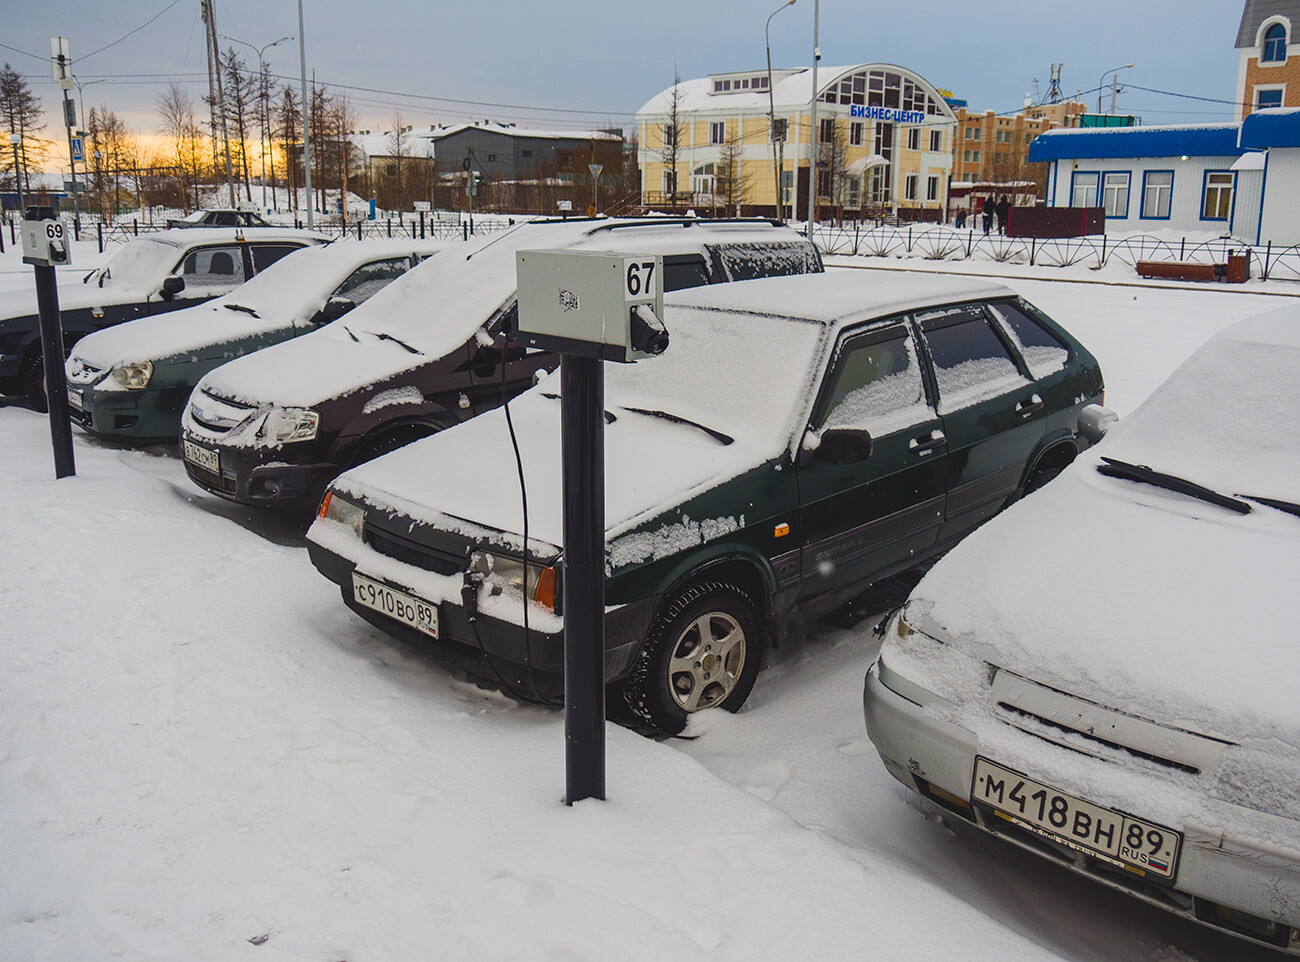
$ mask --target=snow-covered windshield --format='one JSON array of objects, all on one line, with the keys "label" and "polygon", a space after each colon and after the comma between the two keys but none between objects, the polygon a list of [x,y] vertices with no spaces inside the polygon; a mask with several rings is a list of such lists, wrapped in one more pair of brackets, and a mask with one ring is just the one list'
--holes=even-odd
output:
[{"label": "snow-covered windshield", "polygon": [[100,269],[106,280],[110,279],[116,284],[128,286],[158,286],[161,281],[176,265],[180,258],[180,249],[174,244],[149,237],[139,237],[125,245]]},{"label": "snow-covered windshield", "polygon": [[294,311],[299,305],[312,304],[313,313],[319,301],[335,289],[356,265],[354,259],[342,259],[330,247],[304,248],[284,257],[220,299],[220,303],[250,308],[261,316],[284,315]]}]

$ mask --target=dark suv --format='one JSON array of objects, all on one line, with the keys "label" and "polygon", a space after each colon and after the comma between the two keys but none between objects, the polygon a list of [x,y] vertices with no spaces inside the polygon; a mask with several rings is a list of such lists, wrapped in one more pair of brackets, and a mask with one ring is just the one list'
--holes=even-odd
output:
[{"label": "dark suv", "polygon": [[[632,365],[606,364],[606,675],[630,710],[656,729],[679,731],[690,713],[710,706],[737,710],[750,693],[765,646],[880,579],[941,553],[1013,500],[1051,478],[1079,452],[1078,413],[1102,397],[1102,376],[1095,358],[1062,328],[1005,287],[967,279],[847,271],[816,276],[767,279],[665,296],[665,319],[672,338],[664,355]],[[478,675],[526,691],[556,690],[562,665],[560,408],[556,375],[509,403],[527,494],[527,528],[511,438],[503,412],[495,412],[346,473],[333,483],[307,536],[312,560],[358,614],[392,634],[424,643]]]},{"label": "dark suv", "polygon": [[327,482],[342,470],[475,416],[532,385],[535,374],[555,368],[559,356],[523,348],[516,340],[515,251],[523,249],[622,250],[663,255],[666,291],[764,275],[820,272],[823,267],[815,248],[789,228],[762,221],[701,221],[694,219],[599,220],[531,222],[436,253],[344,318],[298,338],[235,360],[208,373],[196,386],[182,420],[182,449],[189,478],[209,492],[250,505],[315,508]]}]

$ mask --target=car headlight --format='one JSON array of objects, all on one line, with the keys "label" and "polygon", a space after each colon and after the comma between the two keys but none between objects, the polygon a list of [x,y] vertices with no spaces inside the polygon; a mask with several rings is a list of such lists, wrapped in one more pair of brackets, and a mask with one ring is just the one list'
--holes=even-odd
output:
[{"label": "car headlight", "polygon": [[318,512],[318,517],[325,520],[330,520],[351,528],[356,534],[358,538],[362,538],[362,533],[365,511],[363,506],[340,495],[331,489],[325,494]]},{"label": "car headlight", "polygon": [[122,387],[131,390],[140,390],[146,388],[152,376],[153,369],[152,362],[146,361],[126,363],[116,366],[111,370],[110,375],[114,381]]},{"label": "car headlight", "polygon": [[319,424],[319,413],[313,410],[301,408],[277,408],[270,409],[259,434],[278,442],[309,440],[316,438]]},{"label": "car headlight", "polygon": [[489,594],[498,595],[508,590],[519,593],[548,609],[554,610],[556,597],[556,568],[528,563],[519,558],[487,552],[478,552],[472,560],[471,571],[482,575]]}]

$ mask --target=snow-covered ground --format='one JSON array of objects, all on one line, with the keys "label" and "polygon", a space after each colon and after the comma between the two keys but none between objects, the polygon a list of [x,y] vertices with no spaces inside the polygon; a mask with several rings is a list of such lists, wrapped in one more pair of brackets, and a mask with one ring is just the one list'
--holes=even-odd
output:
[{"label": "snow-covered ground", "polygon": [[[229,505],[189,485],[178,457],[167,445],[134,452],[76,435],[77,477],[54,481],[47,421],[22,407],[0,409],[0,959],[379,960],[829,959],[1140,960],[1180,962],[1272,957],[1147,907],[923,812],[884,771],[866,737],[861,714],[861,682],[877,645],[868,628],[907,586],[877,591],[771,659],[743,713],[695,718],[687,740],[651,741],[611,725],[608,731],[608,801],[563,806],[563,715],[476,688],[354,617],[309,563],[300,536],[306,524]],[[1220,289],[1187,290],[1066,282],[1059,271],[1023,268],[1008,283],[1069,327],[1102,361],[1109,405],[1127,414],[1214,330],[1279,303],[1275,296]],[[933,263],[856,259],[861,266],[912,269]],[[0,260],[0,286],[18,275],[7,252]]]}]

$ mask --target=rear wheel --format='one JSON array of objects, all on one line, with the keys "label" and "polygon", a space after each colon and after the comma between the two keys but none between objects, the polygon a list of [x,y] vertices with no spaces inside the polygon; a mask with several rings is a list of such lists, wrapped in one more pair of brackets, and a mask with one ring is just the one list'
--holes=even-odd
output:
[{"label": "rear wheel", "polygon": [[656,729],[673,735],[683,729],[690,714],[709,708],[720,708],[734,712],[743,705],[755,682],[762,656],[763,636],[759,614],[753,602],[735,587],[720,583],[705,583],[689,587],[659,614],[630,672],[622,684],[622,696],[630,711]]},{"label": "rear wheel", "polygon": [[38,348],[29,353],[24,359],[20,368],[19,383],[20,393],[26,396],[32,407],[39,412],[47,412],[48,402],[46,393],[42,351]]}]

